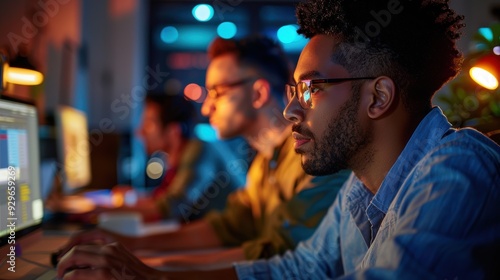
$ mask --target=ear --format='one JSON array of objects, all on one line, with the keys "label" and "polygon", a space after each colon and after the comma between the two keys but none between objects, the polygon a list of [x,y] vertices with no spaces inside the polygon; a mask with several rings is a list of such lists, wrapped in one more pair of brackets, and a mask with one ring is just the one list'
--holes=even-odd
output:
[{"label": "ear", "polygon": [[385,76],[381,76],[372,82],[371,95],[371,99],[368,107],[367,108],[368,112],[368,116],[373,119],[377,119],[385,114],[392,108],[394,103],[396,99],[396,88],[394,82],[390,78]]},{"label": "ear", "polygon": [[270,83],[266,80],[261,78],[261,79],[256,80],[253,85],[253,91],[254,93],[252,97],[252,104],[255,109],[259,109],[271,99],[271,88]]}]

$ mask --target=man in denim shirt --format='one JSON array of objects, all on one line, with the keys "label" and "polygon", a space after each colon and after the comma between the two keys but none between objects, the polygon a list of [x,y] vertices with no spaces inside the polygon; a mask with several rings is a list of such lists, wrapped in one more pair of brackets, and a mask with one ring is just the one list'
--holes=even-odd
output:
[{"label": "man in denim shirt", "polygon": [[498,278],[500,253],[500,165],[499,146],[475,130],[469,129],[453,130],[439,108],[431,106],[431,97],[445,83],[456,75],[461,57],[455,46],[462,18],[449,9],[446,1],[310,1],[300,4],[297,10],[300,32],[311,39],[303,51],[294,74],[296,85],[287,87],[289,103],[285,111],[286,118],[294,123],[295,150],[302,155],[302,164],[307,173],[316,175],[332,173],[348,165],[354,172],[341,190],[334,204],[313,237],[299,245],[294,251],[270,260],[235,264],[239,279],[330,279],[342,276],[348,279],[469,279]]},{"label": "man in denim shirt", "polygon": [[[311,39],[300,56],[294,75],[295,85],[286,87],[290,102],[285,110],[286,119],[291,120],[296,152],[301,154],[302,165],[307,173],[315,175],[330,174],[347,167],[353,170],[330,210],[313,236],[294,250],[268,260],[238,263],[232,268],[194,273],[176,272],[151,273],[151,279],[165,277],[173,279],[313,279],[351,278],[360,279],[499,279],[500,231],[500,146],[473,129],[453,130],[440,109],[431,105],[432,95],[458,73],[462,57],[455,45],[463,19],[449,8],[446,0],[421,1],[373,0],[310,0],[300,4],[297,9],[299,32]],[[72,261],[83,259],[74,254]]]}]

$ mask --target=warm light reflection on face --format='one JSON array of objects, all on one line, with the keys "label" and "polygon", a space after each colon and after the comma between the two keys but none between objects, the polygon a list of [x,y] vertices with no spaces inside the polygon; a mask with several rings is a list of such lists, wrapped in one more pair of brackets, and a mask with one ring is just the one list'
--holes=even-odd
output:
[{"label": "warm light reflection on face", "polygon": [[[251,97],[252,83],[244,83],[230,88],[224,89],[225,94],[217,98],[207,97],[202,106],[202,114],[208,117],[211,125],[217,130],[219,138],[229,138],[242,135],[248,130],[256,116],[256,112],[252,106]],[[236,58],[232,55],[223,55],[212,60],[207,70],[206,81],[206,88],[212,88],[217,85],[228,84],[243,80],[251,75],[250,71],[237,65]]]},{"label": "warm light reflection on face", "polygon": [[[359,92],[353,92],[352,82],[349,81],[323,88],[312,96],[312,102],[314,106],[305,110],[299,103],[297,98],[293,98],[285,110],[285,117],[294,123],[292,128],[296,142],[295,146],[296,152],[301,154],[302,164],[306,173],[314,175],[324,175],[334,173],[349,166],[350,161],[354,154],[362,148],[370,139],[368,132],[359,118]],[[312,38],[301,54],[294,74],[295,82],[308,79],[342,78],[351,77],[346,69],[332,61],[331,57],[336,41],[331,37],[318,35]]]},{"label": "warm light reflection on face", "polygon": [[141,125],[138,130],[138,135],[142,138],[147,154],[151,154],[156,151],[164,149],[165,141],[164,137],[163,128],[160,119],[160,106],[154,103],[146,102],[145,105],[142,117],[142,121]]}]

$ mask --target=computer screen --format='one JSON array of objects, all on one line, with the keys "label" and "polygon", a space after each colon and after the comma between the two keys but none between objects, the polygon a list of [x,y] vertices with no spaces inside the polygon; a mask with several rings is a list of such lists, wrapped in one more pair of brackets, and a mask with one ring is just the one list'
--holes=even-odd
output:
[{"label": "computer screen", "polygon": [[90,153],[87,120],[85,113],[70,106],[60,106],[56,115],[56,126],[58,133],[58,152],[59,164],[61,168],[61,175],[63,186],[63,192],[66,194],[71,194],[76,192],[89,185],[91,178]]},{"label": "computer screen", "polygon": [[43,206],[39,171],[40,161],[37,112],[34,106],[17,102],[0,99],[0,222],[0,247],[7,244],[13,245],[18,239],[40,227],[43,216]]}]

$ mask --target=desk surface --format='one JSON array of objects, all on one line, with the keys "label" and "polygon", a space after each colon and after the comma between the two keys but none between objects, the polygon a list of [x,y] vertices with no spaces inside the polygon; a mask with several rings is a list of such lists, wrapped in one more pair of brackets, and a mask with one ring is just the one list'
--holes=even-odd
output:
[{"label": "desk surface", "polygon": [[[224,251],[228,248],[219,247],[221,248],[203,249],[193,250],[171,251],[140,250],[134,251],[135,256],[137,256],[141,261],[147,265],[159,270],[168,271],[180,271],[188,269],[189,270],[188,266],[167,265],[163,262],[172,256],[176,256],[180,255],[184,256],[195,255],[201,254],[201,255],[214,253]],[[231,264],[209,264],[211,263],[201,265],[193,264],[193,266],[196,270],[215,269],[225,268],[231,266]]]},{"label": "desk surface", "polygon": [[[12,272],[7,269],[11,266],[7,263],[3,263],[0,267],[0,279],[5,280],[15,279],[18,280],[30,280],[35,279],[44,273],[49,269],[53,269],[51,263],[51,253],[57,250],[67,242],[72,233],[69,231],[40,231],[34,240],[31,241],[27,244],[23,245],[22,251],[20,255],[16,256],[15,265],[15,272]],[[139,250],[134,252],[137,257],[146,264],[161,270],[168,270],[172,271],[179,270],[173,267],[163,265],[164,258],[174,255],[181,254],[185,255],[190,254],[209,253],[224,250],[224,248],[216,248],[214,249],[184,251],[170,251],[170,252],[150,250]],[[1,259],[3,260],[3,255]]]}]

